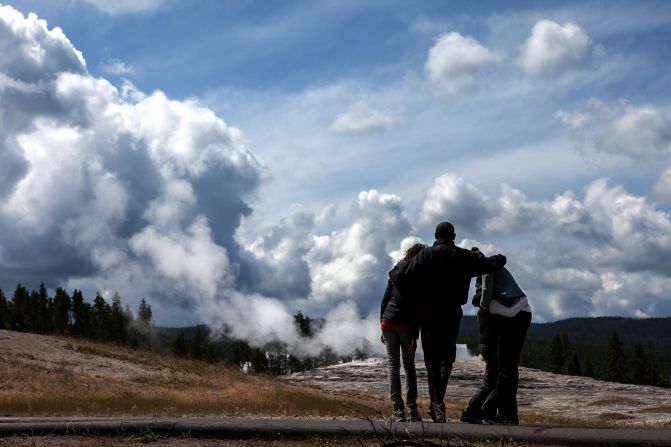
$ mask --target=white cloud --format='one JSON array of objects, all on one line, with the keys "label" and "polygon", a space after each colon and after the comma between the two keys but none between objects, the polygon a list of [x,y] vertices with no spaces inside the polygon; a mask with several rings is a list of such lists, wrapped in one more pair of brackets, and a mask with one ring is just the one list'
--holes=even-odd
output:
[{"label": "white cloud", "polygon": [[602,141],[598,143],[600,147],[608,151],[628,154],[635,156],[648,156],[671,155],[671,119],[663,112],[650,105],[645,105],[638,107],[627,107],[624,112],[614,120],[610,122],[604,132]]},{"label": "white cloud", "polygon": [[31,13],[26,16],[9,6],[0,6],[0,33],[3,37],[0,41],[0,71],[7,77],[25,83],[31,83],[52,78],[58,74],[64,72],[84,73],[86,69],[82,53],[75,49],[60,28],[49,29],[46,21],[38,18],[35,14]]},{"label": "white cloud", "polygon": [[561,110],[555,115],[563,122],[580,145],[586,149],[621,154],[634,157],[655,157],[671,155],[671,119],[665,111],[651,105],[643,105],[637,106],[622,102],[614,104],[609,104],[596,99],[590,99],[582,106],[572,111]]},{"label": "white cloud", "polygon": [[152,12],[159,9],[168,3],[170,0],[115,0],[111,1],[107,0],[82,0],[94,6],[104,13],[112,15],[118,15],[144,13]]},{"label": "white cloud", "polygon": [[390,128],[400,121],[401,117],[397,114],[386,113],[372,108],[364,101],[359,101],[350,105],[348,109],[345,113],[339,114],[329,126],[329,131],[333,133],[356,133],[369,131],[384,130]]},{"label": "white cloud", "polygon": [[653,188],[653,192],[656,198],[663,201],[671,202],[671,166],[665,170],[655,184]]},{"label": "white cloud", "polygon": [[[306,350],[313,352],[327,345],[345,351],[376,342],[379,329],[375,313],[391,266],[410,244],[420,241],[399,196],[368,189],[356,196],[349,218],[342,210],[336,218],[331,196],[316,205],[317,213],[302,205],[291,206],[285,219],[270,219],[276,223],[254,226],[247,242],[238,233],[241,218],[248,216],[259,185],[264,180],[263,169],[240,131],[195,101],[175,101],[162,92],[146,94],[127,82],[121,88],[87,74],[83,59],[65,37],[33,17],[26,18],[5,7],[0,24],[13,44],[0,57],[0,136],[0,279],[4,284],[45,282],[92,290],[119,290],[123,297],[150,299],[158,317],[173,324],[201,321],[226,323],[235,334],[258,344],[277,339],[301,346],[290,316],[299,307],[311,315],[328,315],[322,334]],[[523,191],[503,184],[499,196],[491,197],[453,172],[437,177],[428,187],[417,222],[421,229],[432,230],[436,222],[447,219],[457,223],[457,233],[485,239],[477,244],[486,251],[504,251],[541,319],[583,314],[657,315],[667,309],[671,249],[669,215],[645,199],[599,179],[580,191],[566,191],[548,199],[530,199]],[[272,160],[273,173],[314,190],[328,164],[334,179],[352,166],[353,152],[340,153],[298,133],[306,118],[322,137],[331,118],[347,107],[361,114],[359,119],[341,119],[340,130],[393,129],[390,113],[373,109],[337,85],[299,97],[284,109],[294,120],[273,122],[270,139],[281,147]],[[655,154],[665,155],[664,130],[669,119],[658,109],[605,107],[561,114],[574,131],[597,125],[590,138],[601,143],[609,131],[621,142],[644,142]],[[479,72],[501,58],[472,39],[457,34],[444,36],[430,52],[427,69],[446,94],[472,87]],[[366,151],[357,146],[357,162],[367,167],[382,155],[399,154],[381,149]],[[310,167],[313,183],[305,183],[295,167],[301,161]],[[416,179],[418,171],[399,170],[397,184]],[[427,127],[404,137],[420,147],[426,140],[416,139]],[[383,146],[394,146],[398,134],[386,131]],[[374,104],[391,104],[372,94]],[[400,99],[412,98],[408,85]],[[321,110],[313,115],[292,110]],[[419,111],[425,98],[412,104]],[[283,135],[296,135],[285,144]],[[662,179],[657,192],[665,193]],[[270,121],[261,115],[261,126]]]},{"label": "white cloud", "polygon": [[163,299],[154,305],[159,312],[172,305],[195,308],[211,306],[237,282],[239,265],[230,256],[240,250],[232,238],[241,218],[251,211],[247,202],[261,180],[261,165],[246,148],[240,130],[229,126],[211,111],[192,101],[173,101],[159,91],[146,96],[127,83],[121,92],[107,81],[88,75],[81,55],[58,29],[48,30],[46,23],[32,15],[25,17],[10,7],[0,7],[0,28],[6,37],[1,40],[7,46],[0,57],[0,68],[6,87],[0,90],[0,115],[12,118],[1,120],[0,158],[4,175],[0,184],[0,224],[7,230],[0,237],[2,255],[1,282],[77,283],[101,290],[118,290],[125,296]]},{"label": "white cloud", "polygon": [[111,59],[102,64],[102,70],[106,73],[112,75],[125,76],[129,76],[135,74],[135,69],[132,67],[117,59]]},{"label": "white cloud", "polygon": [[474,87],[476,82],[475,77],[485,69],[500,61],[502,57],[498,54],[485,47],[472,37],[464,36],[456,32],[450,32],[439,37],[429,52],[425,67],[429,79],[438,89],[440,93],[451,95],[459,93]]},{"label": "white cloud", "polygon": [[452,173],[447,173],[435,179],[433,184],[428,190],[422,203],[418,221],[419,226],[428,227],[442,221],[450,221],[458,227],[464,226],[473,227],[478,227],[490,214],[484,195],[474,186],[465,182],[464,179]]},{"label": "white cloud", "polygon": [[[500,240],[500,247],[488,247],[472,241],[465,241],[462,246],[478,245],[489,253],[500,251],[508,256],[510,267],[522,287],[529,295],[541,321],[583,315],[666,315],[670,285],[666,279],[671,271],[671,215],[659,209],[645,198],[632,195],[619,186],[609,186],[605,179],[597,180],[588,185],[580,197],[571,191],[556,195],[552,200],[532,201],[520,191],[505,185],[499,198],[489,197],[451,173],[449,182],[437,182],[427,196],[450,199],[439,214],[451,219],[447,210],[463,210],[469,202],[482,211],[477,218],[465,219],[456,227],[457,233],[465,231]],[[466,212],[454,216],[468,216]],[[437,185],[443,184],[443,193]]]},{"label": "white cloud", "polygon": [[391,261],[389,254],[398,243],[411,232],[412,226],[403,208],[399,197],[371,190],[359,193],[358,203],[354,206],[352,223],[347,227],[334,231],[330,235],[315,237],[314,245],[306,256],[310,270],[312,298],[317,302],[326,304],[346,300],[353,300],[366,308],[379,299]]},{"label": "white cloud", "polygon": [[304,258],[315,244],[313,234],[315,223],[315,216],[302,206],[296,205],[291,207],[289,216],[270,228],[245,247],[248,253],[254,272],[251,281],[256,284],[255,289],[265,295],[279,297],[284,299],[305,297],[310,294],[310,274],[308,265]]},{"label": "white cloud", "polygon": [[549,75],[556,74],[570,68],[583,68],[590,59],[593,45],[591,39],[579,25],[569,22],[562,25],[549,20],[541,20],[535,24],[528,39],[522,48],[520,61],[524,69],[529,73],[535,75]]}]

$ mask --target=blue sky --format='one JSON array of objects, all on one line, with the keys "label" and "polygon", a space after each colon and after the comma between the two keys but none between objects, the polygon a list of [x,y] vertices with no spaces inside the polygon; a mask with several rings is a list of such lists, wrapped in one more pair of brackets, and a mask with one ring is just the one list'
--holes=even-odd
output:
[{"label": "blue sky", "polygon": [[[664,1],[489,2],[405,1],[175,1],[34,0],[5,3],[0,43],[13,50],[0,57],[3,131],[0,221],[8,228],[0,242],[0,287],[8,292],[18,280],[36,288],[40,281],[110,294],[118,290],[127,301],[152,300],[160,323],[224,322],[266,319],[284,323],[297,308],[341,322],[355,314],[369,315],[362,332],[370,333],[388,269],[406,246],[416,240],[431,243],[433,226],[442,219],[456,223],[459,243],[507,254],[513,272],[529,295],[538,322],[587,315],[671,316],[671,216],[671,46],[671,4]],[[30,260],[38,245],[47,253],[38,267]],[[258,337],[292,337],[273,326]],[[55,164],[75,173],[72,178],[60,179]],[[27,17],[32,11],[47,24]]]}]

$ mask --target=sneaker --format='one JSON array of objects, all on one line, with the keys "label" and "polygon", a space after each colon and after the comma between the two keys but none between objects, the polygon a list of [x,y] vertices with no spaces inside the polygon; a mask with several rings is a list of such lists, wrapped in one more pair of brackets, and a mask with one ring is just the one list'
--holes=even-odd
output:
[{"label": "sneaker", "polygon": [[419,413],[418,409],[416,405],[408,405],[409,415],[409,421],[412,422],[422,422],[422,419]]},{"label": "sneaker", "polygon": [[460,420],[462,422],[472,424],[482,424],[483,421],[481,416],[468,411],[469,410],[463,410],[462,413]]}]

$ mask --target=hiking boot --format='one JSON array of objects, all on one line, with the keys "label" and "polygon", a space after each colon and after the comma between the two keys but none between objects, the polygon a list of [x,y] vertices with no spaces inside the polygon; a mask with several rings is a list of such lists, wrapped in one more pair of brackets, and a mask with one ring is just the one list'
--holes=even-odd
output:
[{"label": "hiking boot", "polygon": [[392,413],[390,420],[392,422],[406,422],[405,408],[403,404],[404,403],[396,404],[397,403],[393,404]]},{"label": "hiking boot", "polygon": [[408,404],[409,420],[411,422],[422,422],[422,419],[420,415],[416,404],[410,404],[409,406]]},{"label": "hiking boot", "polygon": [[431,403],[427,412],[431,418],[433,422],[440,423],[444,423],[448,420],[445,415],[445,408],[444,404]]},{"label": "hiking boot", "polygon": [[460,420],[462,422],[472,424],[482,424],[482,416],[474,413],[467,410],[463,410],[462,413]]},{"label": "hiking boot", "polygon": [[482,421],[483,423],[493,425],[519,425],[519,418],[511,418],[504,416],[499,415],[497,416],[485,416]]},{"label": "hiking boot", "polygon": [[397,409],[395,410],[394,410],[391,417],[391,421],[394,422],[406,422],[405,410],[401,409]]}]

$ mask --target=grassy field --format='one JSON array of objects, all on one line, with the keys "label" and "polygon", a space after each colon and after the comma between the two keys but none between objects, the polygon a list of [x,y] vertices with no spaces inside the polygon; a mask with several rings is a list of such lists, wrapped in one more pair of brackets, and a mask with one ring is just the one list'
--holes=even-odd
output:
[{"label": "grassy field", "polygon": [[[68,339],[65,345],[67,349],[86,356],[98,368],[86,370],[64,356],[55,361],[48,362],[40,361],[39,353],[15,352],[3,353],[0,365],[0,413],[4,416],[40,415],[45,416],[85,415],[146,416],[176,416],[191,415],[206,416],[229,415],[301,416],[316,417],[361,416],[362,411],[370,415],[386,409],[386,404],[375,399],[355,398],[329,395],[320,391],[290,385],[279,379],[264,375],[247,374],[232,368],[168,356],[162,356],[142,350],[133,350],[113,345]],[[112,358],[123,363],[141,367],[124,374],[116,369],[113,375],[105,367]]]}]

